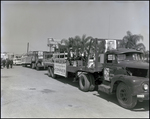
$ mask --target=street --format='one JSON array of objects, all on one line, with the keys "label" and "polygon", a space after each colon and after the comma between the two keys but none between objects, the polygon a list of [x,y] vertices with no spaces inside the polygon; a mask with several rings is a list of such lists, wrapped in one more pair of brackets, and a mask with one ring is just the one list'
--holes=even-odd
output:
[{"label": "street", "polygon": [[78,82],[73,82],[73,78],[67,78],[59,77],[56,79],[51,78],[47,76],[47,70],[42,70],[38,71],[27,67],[17,66],[13,66],[13,69],[1,69],[1,117],[4,118],[39,118],[43,117],[48,118],[149,118],[149,101],[142,102],[138,102],[138,103],[134,109],[130,110],[124,108],[119,105],[115,95],[108,95],[104,93],[95,91],[91,92],[82,92],[78,87]]}]

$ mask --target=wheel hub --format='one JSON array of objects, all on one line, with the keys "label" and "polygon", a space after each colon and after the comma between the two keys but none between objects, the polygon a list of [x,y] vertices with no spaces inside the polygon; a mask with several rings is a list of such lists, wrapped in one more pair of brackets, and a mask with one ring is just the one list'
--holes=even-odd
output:
[{"label": "wheel hub", "polygon": [[120,97],[122,101],[126,102],[127,100],[127,93],[125,89],[122,89],[120,92]]}]

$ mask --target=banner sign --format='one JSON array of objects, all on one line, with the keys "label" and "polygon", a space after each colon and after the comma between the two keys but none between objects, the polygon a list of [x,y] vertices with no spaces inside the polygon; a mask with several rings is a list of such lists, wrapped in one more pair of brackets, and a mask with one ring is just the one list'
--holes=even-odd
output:
[{"label": "banner sign", "polygon": [[63,63],[58,63],[54,62],[54,74],[55,74],[66,77],[66,63],[61,62]]}]

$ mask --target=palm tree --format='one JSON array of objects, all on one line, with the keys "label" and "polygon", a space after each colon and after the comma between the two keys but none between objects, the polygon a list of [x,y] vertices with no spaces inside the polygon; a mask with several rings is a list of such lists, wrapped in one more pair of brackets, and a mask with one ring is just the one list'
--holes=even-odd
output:
[{"label": "palm tree", "polygon": [[62,38],[61,43],[64,43],[67,49],[68,52],[70,48],[72,48],[74,52],[75,50],[76,49],[81,48],[81,52],[84,52],[85,51],[86,53],[89,47],[89,42],[92,37],[91,36],[87,37],[86,36],[85,34],[81,37],[77,35],[73,38],[74,37],[69,37],[69,39],[63,39]]},{"label": "palm tree", "polygon": [[89,47],[90,39],[94,38],[90,36],[86,37],[86,33],[85,35],[84,33],[82,37],[78,36],[75,36],[74,41],[75,39],[75,43],[77,48],[81,48],[81,52],[83,53],[84,52],[88,52]]},{"label": "palm tree", "polygon": [[[68,52],[70,48],[73,48],[73,50],[75,46],[75,42],[73,38],[71,37],[68,38],[70,39],[63,39],[61,40],[61,44],[59,44],[59,47],[63,46],[63,48],[64,46],[67,52]],[[65,45],[60,45],[63,44]]]},{"label": "palm tree", "polygon": [[123,40],[121,44],[122,47],[132,49],[140,50],[144,52],[146,48],[145,47],[143,43],[137,43],[142,40],[143,40],[143,36],[139,34],[139,35],[134,34],[134,35],[129,31],[127,31],[127,35],[123,37]]},{"label": "palm tree", "polygon": [[104,53],[105,51],[105,40],[100,41],[102,42],[98,42],[97,47],[98,54]]}]

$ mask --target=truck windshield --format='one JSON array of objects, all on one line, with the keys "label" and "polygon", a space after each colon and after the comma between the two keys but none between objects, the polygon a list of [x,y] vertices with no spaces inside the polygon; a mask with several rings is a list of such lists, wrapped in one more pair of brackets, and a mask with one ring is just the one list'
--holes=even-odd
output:
[{"label": "truck windshield", "polygon": [[139,53],[127,53],[125,54],[121,54],[117,55],[117,60],[120,61],[128,60],[131,61],[143,61],[143,58],[141,54]]},{"label": "truck windshield", "polygon": [[43,58],[43,53],[44,52],[40,51],[38,53],[38,58],[41,59]]}]

